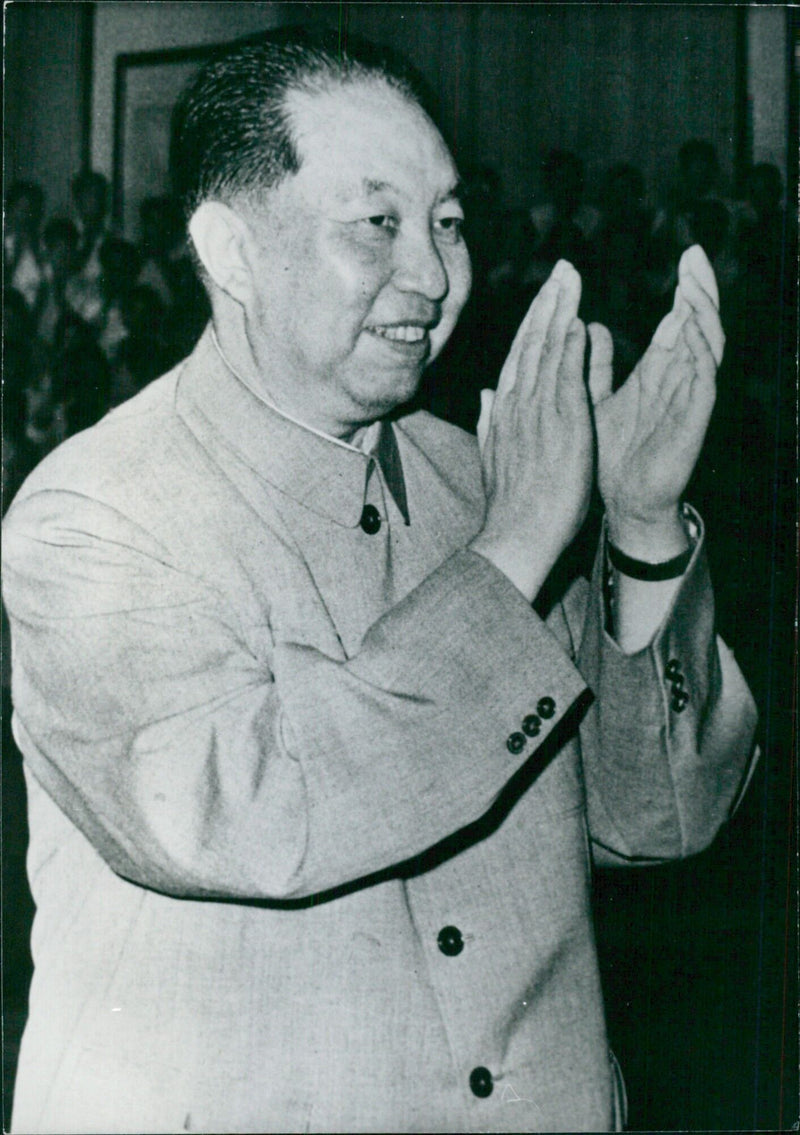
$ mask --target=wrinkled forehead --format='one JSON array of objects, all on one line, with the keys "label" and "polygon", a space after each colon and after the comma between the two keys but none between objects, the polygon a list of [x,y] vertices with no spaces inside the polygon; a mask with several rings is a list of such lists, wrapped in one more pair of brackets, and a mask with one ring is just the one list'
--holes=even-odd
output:
[{"label": "wrinkled forehead", "polygon": [[402,184],[426,193],[442,194],[458,180],[455,164],[437,127],[418,104],[377,78],[337,84],[320,92],[292,91],[287,97],[286,106],[303,172],[327,177],[331,190],[362,187],[366,184]]}]

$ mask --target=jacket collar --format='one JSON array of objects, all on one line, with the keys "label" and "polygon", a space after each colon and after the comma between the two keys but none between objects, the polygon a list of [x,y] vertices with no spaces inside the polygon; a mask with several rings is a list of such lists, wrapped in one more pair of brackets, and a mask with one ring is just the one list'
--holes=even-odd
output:
[{"label": "jacket collar", "polygon": [[346,527],[356,527],[362,516],[369,478],[379,463],[388,487],[408,524],[405,486],[399,450],[391,424],[381,422],[377,442],[370,454],[340,443],[287,418],[254,394],[229,368],[214,345],[209,324],[178,377],[176,396],[176,411],[208,449],[222,444],[253,472],[299,504]]}]

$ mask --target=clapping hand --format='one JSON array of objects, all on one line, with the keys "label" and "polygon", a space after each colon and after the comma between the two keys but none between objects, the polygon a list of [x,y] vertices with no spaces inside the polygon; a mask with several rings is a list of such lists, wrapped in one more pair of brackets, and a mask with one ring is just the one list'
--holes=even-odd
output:
[{"label": "clapping hand", "polygon": [[534,300],[518,332],[500,376],[496,392],[483,391],[478,433],[487,503],[485,526],[471,546],[501,569],[528,598],[534,598],[556,560],[576,534],[587,512],[591,483],[594,447],[589,401],[583,377],[586,331],[577,316],[581,287],[579,274],[566,261],[560,261]]},{"label": "clapping hand", "polygon": [[716,371],[723,355],[724,337],[719,317],[719,298],[713,271],[700,246],[692,246],[681,258],[673,309],[658,326],[649,347],[623,386],[615,393],[611,393],[611,334],[600,324],[590,324],[591,358],[589,385],[593,403],[598,453],[598,486],[605,505],[611,540],[631,555],[647,559],[667,558],[686,545],[678,517],[678,504],[696,463],[714,404]]}]

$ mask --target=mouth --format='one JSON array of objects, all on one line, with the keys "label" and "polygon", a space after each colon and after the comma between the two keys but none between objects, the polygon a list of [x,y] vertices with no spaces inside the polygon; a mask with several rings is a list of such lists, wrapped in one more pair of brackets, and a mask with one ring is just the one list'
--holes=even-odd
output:
[{"label": "mouth", "polygon": [[379,339],[395,350],[418,357],[423,357],[430,347],[429,327],[423,324],[413,323],[404,324],[395,323],[391,324],[368,326],[365,330],[372,336]]}]

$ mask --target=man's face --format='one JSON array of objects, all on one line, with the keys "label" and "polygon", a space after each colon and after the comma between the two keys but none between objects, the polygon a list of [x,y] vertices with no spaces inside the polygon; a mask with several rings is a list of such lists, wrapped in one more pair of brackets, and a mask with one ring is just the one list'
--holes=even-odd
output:
[{"label": "man's face", "polygon": [[253,258],[258,267],[255,298],[248,313],[248,336],[261,374],[281,406],[344,434],[348,427],[377,418],[413,396],[425,365],[440,351],[452,331],[470,289],[470,261],[461,233],[462,209],[456,197],[457,171],[441,136],[423,112],[383,84],[357,84],[320,94],[292,93],[287,104],[296,132],[301,169],[270,192],[251,224]]},{"label": "man's face", "polygon": [[105,191],[101,186],[87,185],[81,187],[76,194],[75,203],[78,214],[86,227],[90,229],[98,228],[103,222],[106,209]]}]

